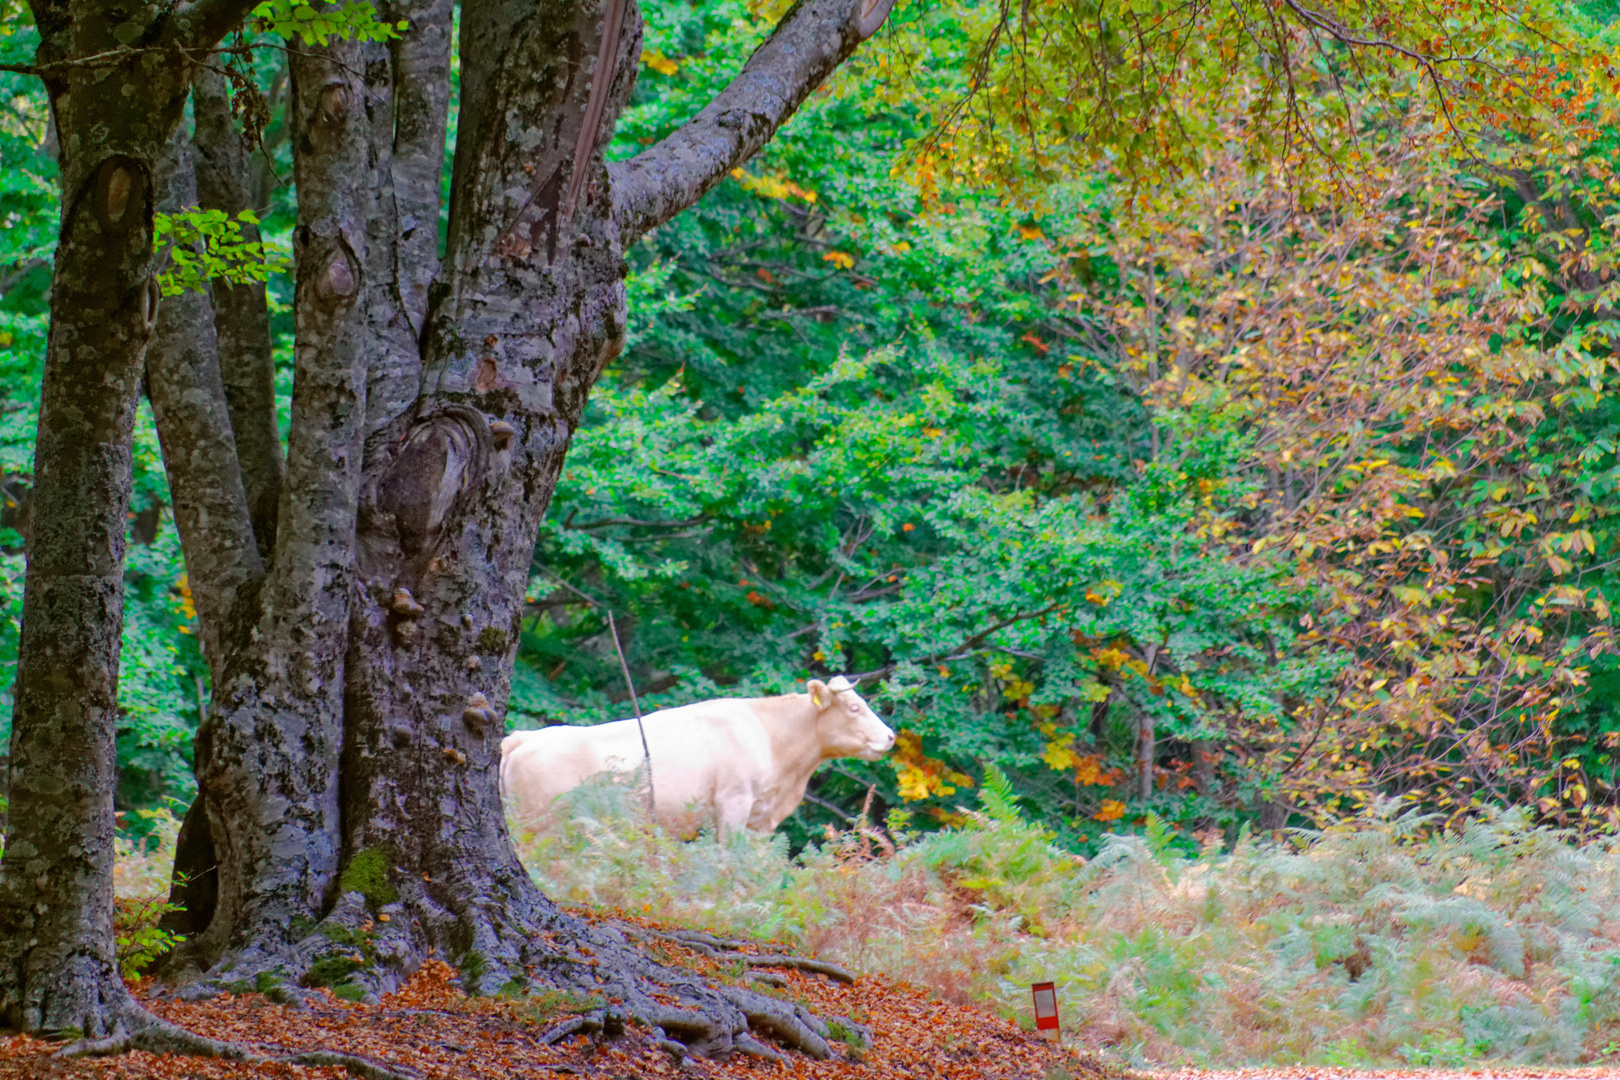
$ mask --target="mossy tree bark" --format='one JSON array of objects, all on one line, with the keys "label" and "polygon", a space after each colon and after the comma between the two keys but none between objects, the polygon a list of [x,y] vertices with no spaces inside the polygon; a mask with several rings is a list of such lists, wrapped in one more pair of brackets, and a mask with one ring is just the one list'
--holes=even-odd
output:
[{"label": "mossy tree bark", "polygon": [[[256,581],[204,612],[217,688],[196,748],[200,797],[186,823],[180,867],[195,879],[218,866],[207,890],[180,890],[194,938],[178,963],[194,967],[190,994],[239,983],[337,984],[358,997],[390,989],[433,950],[458,962],[469,989],[486,991],[539,979],[616,998],[682,1047],[767,1053],[749,1027],[816,1055],[828,1052],[818,1020],[759,993],[705,985],[647,962],[618,934],[591,929],[556,909],[528,879],[510,843],[497,787],[499,743],[532,547],[590,388],[625,335],[625,247],[693,202],[764,144],[813,89],[883,22],[888,0],[806,0],[795,7],[727,89],[685,127],[630,161],[608,167],[601,157],[637,72],[642,21],[630,0],[465,0],[461,7],[461,101],[445,257],[435,255],[451,44],[447,0],[395,0],[379,16],[411,23],[399,42],[302,47],[292,62],[292,130],[298,197],[294,416],[276,513],[266,514],[249,491],[232,500],[229,523],[219,514],[180,520],[194,593],[206,575],[252,560],[219,558],[220,545],[265,552]],[[160,410],[164,448],[192,446],[228,411],[237,460],[194,454],[170,481],[210,493],[252,483],[264,454],[243,437],[264,425],[226,375],[216,408]],[[204,96],[198,96],[198,167],[218,168],[227,156],[204,152]]]},{"label": "mossy tree bark", "polygon": [[12,737],[9,831],[0,868],[0,1019],[27,1030],[78,1030],[93,1038],[114,1036],[151,1022],[128,996],[114,963],[112,925],[113,792],[118,658],[122,619],[122,572],[130,478],[130,439],[145,352],[159,313],[152,226],[155,174],[183,112],[194,56],[205,53],[251,6],[251,0],[202,0],[163,7],[107,5],[73,0],[33,0],[33,11],[42,36],[38,59],[48,90],[58,135],[62,212],[35,458],[35,480]]}]

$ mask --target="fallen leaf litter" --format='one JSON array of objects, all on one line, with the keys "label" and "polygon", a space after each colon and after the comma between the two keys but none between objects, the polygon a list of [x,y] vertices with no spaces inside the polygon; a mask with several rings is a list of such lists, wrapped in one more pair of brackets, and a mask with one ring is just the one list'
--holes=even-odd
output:
[{"label": "fallen leaf litter", "polygon": [[[872,1030],[873,1046],[864,1050],[833,1039],[834,1059],[820,1062],[794,1054],[783,1064],[735,1053],[728,1061],[677,1060],[656,1045],[650,1029],[633,1024],[615,1041],[581,1034],[547,1046],[538,1037],[567,1014],[544,1014],[522,998],[466,998],[454,984],[455,972],[441,961],[429,961],[401,989],[374,1006],[345,1002],[323,990],[314,1006],[302,1009],[273,1003],[260,994],[225,995],[195,1004],[151,998],[151,983],[134,984],[134,991],[156,1015],[212,1038],[241,1042],[268,1056],[323,1049],[361,1055],[428,1080],[471,1080],[581,1076],[608,1079],[668,1076],[741,1079],[788,1076],[832,1080],[1045,1080],[1050,1077],[1099,1080],[1122,1075],[1082,1051],[1053,1044],[1009,1021],[978,1010],[931,999],[924,991],[879,977],[865,975],[849,986],[817,974],[778,969],[748,985],[798,1002],[824,1017],[844,1016]],[[134,1052],[107,1058],[53,1058],[61,1044],[28,1036],[0,1037],[0,1080],[322,1080],[349,1077],[344,1068],[245,1063]],[[729,979],[729,969],[667,941],[654,951],[712,978]],[[627,920],[649,929],[666,929],[641,919]]]}]

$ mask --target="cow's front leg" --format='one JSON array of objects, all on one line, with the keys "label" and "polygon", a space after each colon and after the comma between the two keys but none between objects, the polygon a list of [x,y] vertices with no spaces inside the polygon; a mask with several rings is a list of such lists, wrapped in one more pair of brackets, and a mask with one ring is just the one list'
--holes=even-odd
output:
[{"label": "cow's front leg", "polygon": [[714,821],[718,838],[722,840],[729,838],[731,834],[745,828],[758,828],[756,822],[756,801],[747,790],[734,790],[720,793],[714,801]]}]

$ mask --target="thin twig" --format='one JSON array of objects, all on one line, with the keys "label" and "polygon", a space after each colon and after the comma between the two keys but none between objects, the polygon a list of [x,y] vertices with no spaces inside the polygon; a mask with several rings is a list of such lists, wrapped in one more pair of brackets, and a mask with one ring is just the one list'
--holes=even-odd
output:
[{"label": "thin twig", "polygon": [[647,772],[648,792],[647,798],[649,821],[655,820],[655,801],[653,773],[650,757],[650,751],[645,733],[642,712],[616,628],[613,613],[609,610],[607,614],[612,638],[636,718],[637,726],[644,752],[644,760]]}]

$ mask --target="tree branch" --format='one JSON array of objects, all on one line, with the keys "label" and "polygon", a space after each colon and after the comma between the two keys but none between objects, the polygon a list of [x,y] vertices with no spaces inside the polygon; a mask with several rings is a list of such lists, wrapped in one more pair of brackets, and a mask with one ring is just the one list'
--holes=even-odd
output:
[{"label": "tree branch", "polygon": [[[189,291],[162,300],[146,358],[147,390],[152,405],[185,556],[188,578],[200,621],[204,653],[218,679],[225,649],[221,639],[242,589],[263,577],[263,565],[253,542],[253,530],[220,375],[213,313],[207,295]],[[196,194],[188,143],[182,128],[157,177],[163,209],[173,212],[195,204]]]},{"label": "tree branch", "polygon": [[209,50],[228,33],[240,25],[256,5],[257,0],[193,0],[177,6],[170,14],[162,36],[162,45],[172,45],[194,50]]},{"label": "tree branch", "polygon": [[[1055,602],[1039,610],[1015,614],[999,621],[968,638],[953,648],[915,659],[915,663],[926,665],[966,659],[983,646],[992,635],[1011,626],[1050,614],[1062,608],[1063,604]],[[891,663],[879,668],[859,673],[850,673],[845,676],[851,683],[858,684],[864,681],[885,677],[897,669],[898,663]]]},{"label": "tree branch", "polygon": [[[253,534],[261,560],[268,562],[274,549],[278,503],[284,466],[276,413],[272,341],[265,285],[257,283],[231,284],[221,279],[212,283],[213,322],[218,342],[217,367],[229,412],[229,426],[252,520]],[[229,88],[225,75],[215,68],[200,65],[192,83],[195,126],[196,198],[202,209],[219,210],[234,217],[251,206],[247,155],[233,117]],[[259,241],[257,226],[243,225],[244,240]]]},{"label": "tree branch", "polygon": [[759,150],[833,70],[884,22],[894,0],[800,0],[729,85],[689,123],[629,161],[609,165],[615,217],[626,246],[691,205],[729,173]]},{"label": "tree branch", "polygon": [[[399,274],[402,299],[414,334],[420,334],[427,307],[427,293],[438,269],[438,230],[450,87],[452,0],[389,0],[382,8],[388,20],[409,20],[407,33],[389,43],[395,86],[395,132],[392,160],[393,183],[401,233]],[[419,368],[410,372],[409,387],[413,396],[420,374]]]}]

